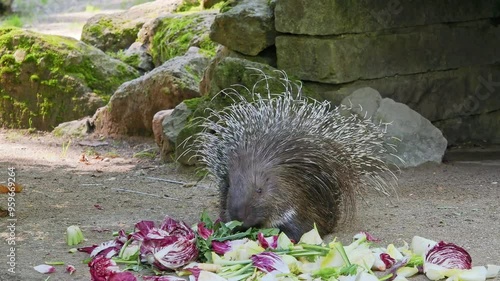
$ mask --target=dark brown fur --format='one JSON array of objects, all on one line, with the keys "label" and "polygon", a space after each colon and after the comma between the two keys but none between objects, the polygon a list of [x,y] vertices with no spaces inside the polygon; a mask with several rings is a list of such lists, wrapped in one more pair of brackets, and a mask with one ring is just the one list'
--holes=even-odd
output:
[{"label": "dark brown fur", "polygon": [[[277,227],[286,233],[289,237],[298,241],[302,234],[312,229],[315,223],[321,235],[331,233],[342,217],[351,216],[354,205],[357,186],[356,176],[348,163],[341,163],[335,160],[343,152],[338,149],[336,145],[326,140],[316,139],[312,136],[302,137],[281,136],[281,140],[270,142],[265,146],[258,142],[242,144],[230,157],[228,165],[228,179],[221,190],[221,217],[226,220],[237,220],[242,221],[244,227]],[[285,216],[286,211],[295,210],[295,214],[289,217]],[[264,140],[268,137],[263,136]]]}]

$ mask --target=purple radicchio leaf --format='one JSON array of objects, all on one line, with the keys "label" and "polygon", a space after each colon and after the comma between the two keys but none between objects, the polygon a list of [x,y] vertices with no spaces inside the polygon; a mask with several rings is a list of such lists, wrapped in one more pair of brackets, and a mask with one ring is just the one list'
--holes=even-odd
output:
[{"label": "purple radicchio leaf", "polygon": [[118,253],[121,248],[122,245],[117,244],[116,240],[112,240],[110,241],[104,242],[95,247],[90,254],[91,257],[101,256],[105,256],[106,258],[110,258],[114,256]]},{"label": "purple radicchio leaf", "polygon": [[115,273],[121,271],[114,261],[102,255],[98,255],[89,262],[88,265],[90,268],[91,281],[106,281]]},{"label": "purple radicchio leaf", "polygon": [[396,262],[397,261],[388,254],[386,253],[381,253],[380,256],[381,259],[384,264],[385,264],[386,268],[387,269],[391,268]]},{"label": "purple radicchio leaf", "polygon": [[288,273],[290,272],[288,267],[281,258],[277,254],[270,252],[263,252],[259,254],[253,255],[249,258],[252,260],[253,265],[263,272],[270,273],[276,271],[283,273]]},{"label": "purple radicchio leaf", "polygon": [[109,281],[137,281],[137,279],[133,273],[129,272],[116,272],[118,273],[113,273],[108,280]]},{"label": "purple radicchio leaf", "polygon": [[196,259],[198,252],[194,239],[189,240],[182,237],[172,236],[168,236],[161,239],[147,239],[143,241],[140,250],[142,256],[151,264],[162,270],[172,270],[183,266]]},{"label": "purple radicchio leaf", "polygon": [[435,264],[450,269],[472,269],[472,261],[471,257],[467,251],[461,247],[455,244],[451,243],[447,243],[443,241],[440,241],[433,247],[427,251],[425,258],[425,262]]},{"label": "purple radicchio leaf", "polygon": [[215,253],[219,255],[223,255],[228,252],[232,249],[231,244],[229,240],[227,240],[222,242],[216,241],[212,241],[212,248]]},{"label": "purple radicchio leaf", "polygon": [[135,240],[142,241],[146,235],[154,228],[154,222],[152,221],[139,221],[135,226],[136,231],[132,234],[132,236]]},{"label": "purple radicchio leaf", "polygon": [[212,235],[214,231],[205,227],[205,223],[201,222],[199,222],[197,226],[198,231],[198,235],[203,239],[206,240]]},{"label": "purple radicchio leaf", "polygon": [[265,249],[276,249],[278,245],[278,236],[276,235],[269,237],[264,237],[264,235],[263,234],[259,232],[258,235],[258,239],[260,246],[264,248]]},{"label": "purple radicchio leaf", "polygon": [[165,231],[170,235],[183,237],[187,239],[191,239],[195,238],[195,234],[193,230],[185,223],[181,221],[180,222],[173,219],[167,216],[164,220],[160,228],[161,229]]}]

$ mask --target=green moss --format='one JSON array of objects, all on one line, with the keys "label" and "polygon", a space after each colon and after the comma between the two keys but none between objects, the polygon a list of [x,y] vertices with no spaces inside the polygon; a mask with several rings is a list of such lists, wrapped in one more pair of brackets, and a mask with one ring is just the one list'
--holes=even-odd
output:
[{"label": "green moss", "polygon": [[59,80],[57,79],[47,79],[49,80],[44,80],[40,82],[43,85],[45,85],[53,87],[57,87],[59,83]]},{"label": "green moss", "polygon": [[186,65],[185,68],[185,69],[188,73],[192,75],[198,85],[201,81],[202,77],[201,78],[202,73],[200,73],[194,70],[190,65]]},{"label": "green moss", "polygon": [[164,62],[176,56],[184,54],[190,46],[190,42],[194,35],[191,32],[199,21],[197,17],[189,16],[180,16],[176,17],[171,17],[163,19],[154,35],[152,45],[151,53],[155,65],[160,65]]},{"label": "green moss", "polygon": [[[4,94],[2,101],[0,105],[0,113],[5,108],[11,108],[9,116],[1,116],[4,114],[0,114],[0,123],[9,128],[19,128],[24,122],[28,123],[29,119],[32,115],[26,102],[17,100],[10,96],[5,96]],[[5,119],[12,120],[8,123],[4,123]]]},{"label": "green moss", "polygon": [[140,63],[141,63],[140,58],[138,54],[126,55],[125,52],[126,51],[120,50],[117,52],[107,52],[108,55],[125,63],[137,69]]},{"label": "green moss", "polygon": [[184,0],[181,5],[180,4],[176,10],[176,12],[186,12],[194,10],[198,11],[202,10],[202,5],[201,1],[197,0],[198,1],[188,0]]},{"label": "green moss", "polygon": [[232,8],[237,4],[237,1],[235,0],[229,0],[221,2],[214,6],[214,8],[218,8],[219,12],[222,13],[229,11]]},{"label": "green moss", "polygon": [[122,61],[133,67],[138,68],[139,64],[141,63],[140,56],[137,54],[133,54],[127,57]]},{"label": "green moss", "polygon": [[23,62],[24,63],[36,63],[37,61],[36,56],[32,54],[28,54],[28,56],[27,54]]},{"label": "green moss", "polygon": [[[14,80],[11,82],[19,82],[18,79],[17,75],[20,69],[21,64],[16,62],[15,57],[11,54],[4,54],[0,59],[0,75],[6,75],[15,76],[9,78]],[[2,76],[1,78],[0,76],[0,81],[3,80]]]},{"label": "green moss", "polygon": [[16,63],[14,55],[10,54],[4,54],[0,59],[0,65],[4,66],[7,65],[14,64]]},{"label": "green moss", "polygon": [[151,51],[152,58],[155,65],[160,65],[164,62],[174,57],[182,55],[192,46],[197,46],[208,56],[213,56],[215,55],[217,44],[211,41],[208,35],[209,29],[202,24],[203,20],[202,15],[196,14],[188,14],[190,15],[177,16],[164,18],[158,25],[155,31],[152,42]]},{"label": "green moss", "polygon": [[98,21],[97,24],[91,25],[87,30],[89,33],[96,37],[102,36],[104,34],[104,30],[106,29],[115,30],[116,28],[111,19],[107,18],[103,18]]},{"label": "green moss", "polygon": [[188,109],[194,112],[198,107],[200,103],[205,102],[206,100],[206,98],[202,97],[197,97],[199,98],[194,98],[185,100],[183,101],[186,105]]},{"label": "green moss", "polygon": [[42,118],[44,118],[49,115],[53,107],[53,103],[46,97],[44,97],[43,100],[43,102],[39,104],[39,113],[41,114]]},{"label": "green moss", "polygon": [[202,53],[208,57],[213,57],[215,56],[218,44],[214,42],[210,39],[208,34],[204,34],[206,35],[203,35],[200,41],[199,46],[201,50]]},{"label": "green moss", "polygon": [[5,27],[23,27],[24,25],[23,19],[17,15],[15,14],[5,17],[2,21],[1,20],[0,26]]},{"label": "green moss", "polygon": [[[185,13],[183,14],[190,13],[199,12],[205,9],[203,7],[202,1],[198,0],[197,1],[191,0],[185,0],[176,10],[177,13]],[[227,11],[233,7],[236,3],[236,0],[227,0],[219,2],[207,10],[211,10],[223,12]]]},{"label": "green moss", "polygon": [[10,32],[15,29],[19,29],[15,27],[4,27],[0,26],[0,36],[1,36]]}]

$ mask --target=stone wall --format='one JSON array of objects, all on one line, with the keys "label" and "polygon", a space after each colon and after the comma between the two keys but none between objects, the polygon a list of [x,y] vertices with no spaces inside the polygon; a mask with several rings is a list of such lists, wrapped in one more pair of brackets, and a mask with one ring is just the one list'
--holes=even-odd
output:
[{"label": "stone wall", "polygon": [[[284,70],[290,75],[303,81],[305,86],[316,91],[324,98],[336,103],[357,89],[368,86],[376,89],[384,96],[406,104],[427,118],[442,130],[450,145],[467,142],[500,144],[500,2],[493,0],[443,0],[439,1],[427,0],[418,1],[406,0],[355,0],[351,1],[333,0],[272,0],[241,0],[240,9],[233,9],[233,17],[240,18],[239,26],[244,23],[243,18],[251,14],[255,27],[237,28],[238,37],[246,40],[236,40],[228,36],[224,37],[225,42],[231,42],[230,49],[248,56],[258,56],[269,52],[270,42],[274,42],[277,68]],[[220,16],[212,27],[212,37],[216,38],[231,28],[224,16]],[[257,30],[266,41],[259,44],[250,41],[259,40],[259,36],[244,30]],[[269,11],[274,11],[274,18],[257,15],[267,13],[261,11],[266,4]],[[260,50],[247,51],[249,46],[263,46]],[[224,26],[224,32],[216,26]],[[274,40],[269,38],[269,34],[275,36]]]}]

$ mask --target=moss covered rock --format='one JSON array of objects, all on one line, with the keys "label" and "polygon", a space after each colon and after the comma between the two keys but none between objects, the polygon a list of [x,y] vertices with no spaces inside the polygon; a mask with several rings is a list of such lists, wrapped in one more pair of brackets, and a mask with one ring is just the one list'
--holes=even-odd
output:
[{"label": "moss covered rock", "polygon": [[[266,64],[252,61],[237,57],[218,57],[212,61],[204,75],[200,88],[203,95],[214,96],[224,89],[233,88],[241,95],[248,97],[251,91],[261,94],[274,93],[282,93],[284,89],[282,78],[287,74],[273,67]],[[317,99],[322,99],[319,95],[306,87],[302,87],[302,93],[309,97]],[[300,81],[292,76],[287,76],[290,81]],[[269,77],[270,79],[264,80],[263,77]],[[228,99],[229,104],[232,99]],[[220,103],[222,100],[218,100]]]},{"label": "moss covered rock", "polygon": [[92,114],[99,107],[106,103],[109,98],[119,85],[138,76],[138,72],[124,63],[109,57],[101,51],[91,46],[71,38],[51,35],[44,35],[20,29],[7,28],[0,31],[0,126],[12,128],[35,128],[43,130],[48,130],[65,121],[77,119],[83,116]]},{"label": "moss covered rock", "polygon": [[136,41],[138,33],[142,26],[147,22],[160,16],[168,14],[174,11],[182,4],[183,0],[171,0],[167,1],[154,1],[135,6],[126,11],[112,14],[100,14],[90,18],[84,26],[82,32],[81,40],[106,52],[115,52],[126,49]]},{"label": "moss covered rock", "polygon": [[147,136],[152,135],[152,122],[154,114],[161,110],[171,109],[184,100],[199,96],[199,84],[202,74],[208,63],[209,59],[197,52],[196,48],[192,48],[186,55],[177,57],[156,68],[143,76],[123,84],[113,95],[109,103],[103,111],[95,117],[96,132],[107,135],[138,135]]},{"label": "moss covered rock", "polygon": [[183,55],[190,47],[198,47],[206,55],[210,57],[215,55],[217,44],[209,39],[209,29],[215,18],[216,12],[212,11],[206,11],[197,13],[185,14],[176,14],[158,18],[144,26],[139,35],[139,41],[149,46],[148,49],[153,59],[153,63],[157,66],[174,57]]}]

